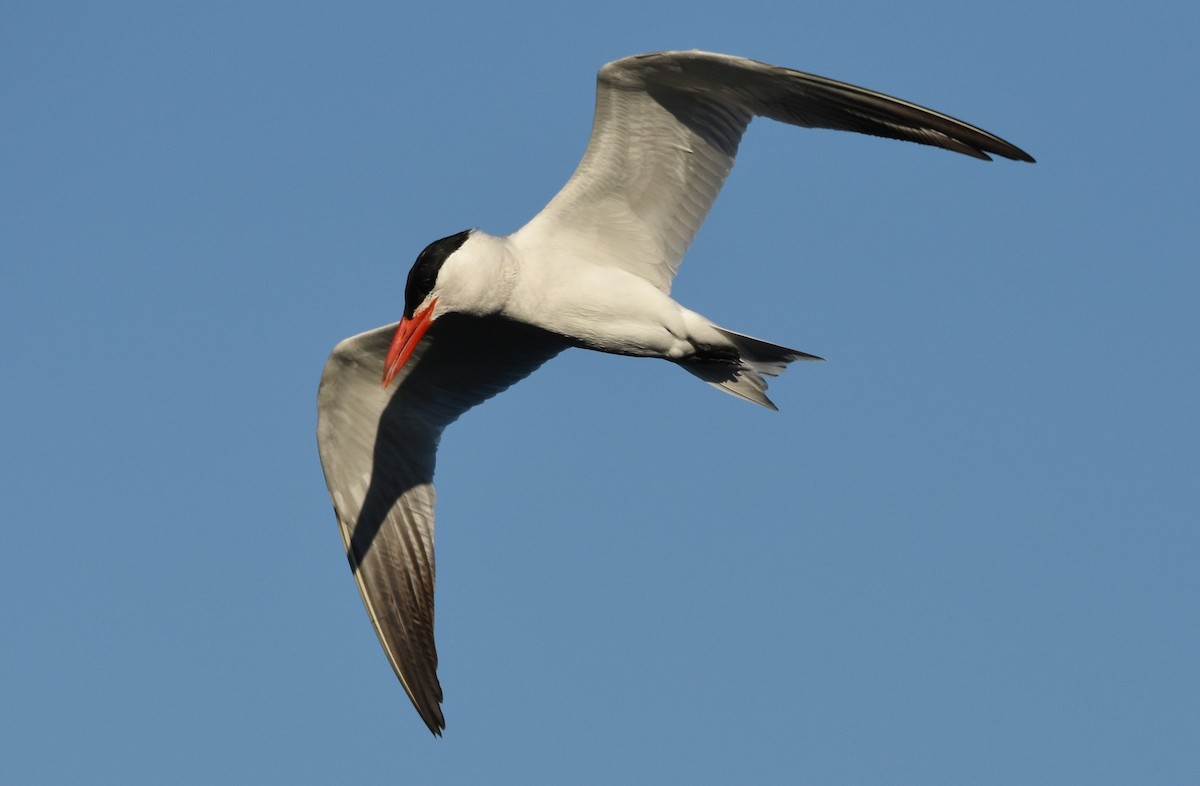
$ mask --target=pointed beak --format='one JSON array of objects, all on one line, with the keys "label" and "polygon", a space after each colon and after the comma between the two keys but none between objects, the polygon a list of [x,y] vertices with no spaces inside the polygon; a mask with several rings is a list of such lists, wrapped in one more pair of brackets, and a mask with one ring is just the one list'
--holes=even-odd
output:
[{"label": "pointed beak", "polygon": [[387,388],[393,379],[409,359],[418,344],[433,322],[433,312],[438,298],[434,298],[426,308],[415,313],[411,319],[403,318],[400,322],[386,359],[383,377],[383,387]]}]

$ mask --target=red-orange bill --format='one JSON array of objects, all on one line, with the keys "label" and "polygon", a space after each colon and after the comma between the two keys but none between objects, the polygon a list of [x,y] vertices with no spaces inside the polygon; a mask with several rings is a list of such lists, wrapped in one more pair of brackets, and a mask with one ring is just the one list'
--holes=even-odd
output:
[{"label": "red-orange bill", "polygon": [[383,385],[385,389],[409,359],[422,338],[432,323],[432,315],[438,298],[434,298],[426,308],[415,313],[412,319],[403,318],[400,322],[387,355],[383,377]]}]

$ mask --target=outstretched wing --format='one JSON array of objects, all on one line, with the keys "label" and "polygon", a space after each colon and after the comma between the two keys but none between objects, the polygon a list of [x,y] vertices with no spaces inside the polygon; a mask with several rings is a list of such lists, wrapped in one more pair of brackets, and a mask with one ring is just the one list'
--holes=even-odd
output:
[{"label": "outstretched wing", "polygon": [[987,160],[991,154],[1032,163],[1033,157],[994,135],[943,114],[880,93],[825,78],[733,56],[693,51],[638,55],[607,64],[599,71],[594,124],[589,144],[574,175],[542,212],[518,232],[551,242],[557,233],[587,241],[588,260],[627,269],[667,292],[683,257],[732,167],[742,135],[754,115],[800,126],[844,130],[932,145]]},{"label": "outstretched wing", "polygon": [[334,349],[324,368],[318,394],[318,443],[323,469],[351,566],[371,620],[394,669],[418,712],[435,735],[444,728],[434,635],[434,564],[433,541],[435,494],[433,482],[436,449],[443,430],[464,412],[522,379],[566,346],[561,338],[527,326],[499,319],[447,315],[437,320],[392,385],[386,391],[381,384],[384,361],[396,324],[385,326],[345,340]]}]

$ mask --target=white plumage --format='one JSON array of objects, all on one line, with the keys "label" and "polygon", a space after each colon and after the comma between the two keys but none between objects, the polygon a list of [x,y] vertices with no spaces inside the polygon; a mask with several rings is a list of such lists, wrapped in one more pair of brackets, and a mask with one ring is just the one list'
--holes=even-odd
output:
[{"label": "white plumage", "polygon": [[987,160],[989,153],[1032,163],[1027,153],[971,125],[889,96],[820,77],[731,56],[699,52],[670,52],[630,57],[607,64],[599,72],[594,126],[584,157],[568,183],[538,215],[512,235],[497,238],[474,229],[433,243],[419,256],[409,275],[403,321],[340,342],[325,367],[318,396],[318,440],[322,462],[347,553],[369,614],[392,665],[423,720],[436,735],[444,728],[433,631],[434,457],[441,432],[463,412],[522,379],[555,354],[571,346],[669,360],[724,391],[771,408],[764,377],[778,375],[788,363],[813,356],[729,331],[675,302],[668,294],[680,263],[732,167],[743,131],[755,115],[796,125],[847,130],[933,145]]}]

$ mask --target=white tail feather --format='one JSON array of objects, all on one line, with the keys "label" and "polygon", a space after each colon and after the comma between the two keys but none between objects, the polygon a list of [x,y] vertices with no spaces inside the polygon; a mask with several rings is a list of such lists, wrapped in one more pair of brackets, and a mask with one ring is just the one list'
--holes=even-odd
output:
[{"label": "white tail feather", "polygon": [[732,343],[738,354],[737,360],[715,359],[692,359],[679,363],[683,368],[707,383],[727,393],[774,410],[779,409],[765,394],[767,383],[763,376],[777,376],[784,371],[788,364],[797,360],[821,360],[822,358],[731,331],[714,325],[713,327]]}]

